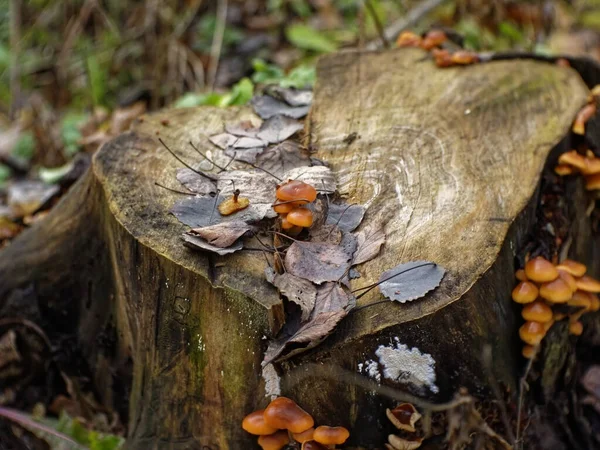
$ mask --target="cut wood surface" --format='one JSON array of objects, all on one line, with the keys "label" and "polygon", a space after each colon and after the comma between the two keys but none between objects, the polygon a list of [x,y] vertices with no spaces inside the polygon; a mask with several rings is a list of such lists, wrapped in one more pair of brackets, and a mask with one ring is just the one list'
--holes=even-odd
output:
[{"label": "cut wood surface", "polygon": [[[514,388],[516,373],[516,318],[510,303],[515,254],[532,230],[541,172],[552,149],[564,138],[578,109],[585,103],[588,90],[574,70],[528,60],[501,61],[461,68],[437,69],[422,50],[407,49],[384,52],[340,53],[320,60],[314,104],[308,122],[311,149],[335,171],[341,196],[369,207],[362,227],[378,221],[385,223],[386,243],[380,256],[358,268],[362,276],[351,283],[355,289],[377,280],[383,271],[410,260],[432,260],[447,270],[440,287],[422,299],[405,304],[385,303],[351,313],[320,347],[277,365],[285,391],[321,422],[349,427],[352,445],[381,445],[385,433],[385,408],[390,402],[343,382],[327,379],[296,382],[284,372],[314,361],[355,372],[377,358],[376,351],[391,353],[389,359],[379,357],[378,374],[386,384],[400,344],[413,348],[413,367],[399,367],[412,383],[398,385],[435,400],[447,400],[460,385],[484,393],[489,384],[479,356],[484,343],[491,343],[498,364],[493,373],[503,385]],[[283,307],[276,290],[264,279],[265,259],[261,252],[242,251],[222,257],[190,250],[182,245],[181,233],[188,229],[168,212],[181,196],[154,184],[182,190],[174,175],[183,166],[158,143],[159,136],[182,158],[198,167],[201,157],[187,144],[190,140],[222,166],[230,160],[207,139],[230,123],[254,116],[250,109],[197,108],[164,111],[142,118],[131,131],[106,144],[96,155],[91,169],[41,224],[27,231],[0,254],[0,310],[5,312],[15,291],[31,283],[50,318],[77,332],[89,364],[96,369],[100,395],[106,404],[116,404],[112,389],[130,369],[131,387],[128,448],[208,448],[230,449],[249,448],[255,440],[240,429],[243,416],[267,403],[261,364],[267,341],[284,323]],[[113,344],[108,350],[96,341],[97,335],[112,329]],[[360,299],[358,307],[382,299],[374,290]],[[107,375],[110,366],[122,367],[124,371]]]}]

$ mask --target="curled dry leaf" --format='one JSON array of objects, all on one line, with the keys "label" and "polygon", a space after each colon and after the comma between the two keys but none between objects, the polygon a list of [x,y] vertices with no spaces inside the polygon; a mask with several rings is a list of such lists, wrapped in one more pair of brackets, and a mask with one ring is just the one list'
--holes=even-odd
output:
[{"label": "curled dry leaf", "polygon": [[189,233],[194,235],[198,235],[207,241],[210,245],[221,248],[225,248],[230,246],[241,237],[248,232],[253,230],[254,227],[242,221],[232,221],[210,226],[192,229]]},{"label": "curled dry leaf", "polygon": [[303,128],[303,124],[300,122],[291,118],[280,115],[276,115],[265,121],[262,125],[257,135],[258,138],[270,144],[274,144],[282,142],[292,136]]},{"label": "curled dry leaf", "polygon": [[379,288],[384,295],[391,300],[403,303],[423,297],[428,292],[437,287],[440,283],[445,271],[442,267],[434,263],[423,261],[415,261],[398,265],[382,274],[379,281]]},{"label": "curled dry leaf", "polygon": [[238,138],[232,134],[226,133],[221,133],[216,135],[210,136],[209,139],[213,144],[220,148],[224,150],[231,146],[236,142]]},{"label": "curled dry leaf", "polygon": [[193,235],[185,232],[182,236],[185,245],[191,248],[201,250],[212,252],[220,255],[224,255],[236,252],[243,249],[243,243],[239,241],[230,246],[226,248],[218,247],[210,244],[199,236]]},{"label": "curled dry leaf", "polygon": [[237,161],[241,161],[253,164],[256,160],[259,155],[264,152],[265,148],[266,147],[262,146],[258,147],[240,148],[229,147],[225,150],[224,154],[229,157],[234,159]]},{"label": "curled dry leaf", "polygon": [[285,266],[289,272],[296,276],[309,280],[317,284],[320,284],[326,281],[337,281],[343,277],[350,265],[351,256],[354,252],[355,246],[349,245],[345,246],[322,243],[306,242],[296,241],[289,248],[285,257]]},{"label": "curled dry leaf", "polygon": [[291,106],[300,106],[311,105],[313,98],[313,94],[312,90],[304,89],[284,88],[276,85],[272,85],[267,88],[267,92],[273,97],[280,99],[284,101]]},{"label": "curled dry leaf", "polygon": [[280,274],[274,273],[267,276],[268,281],[272,283],[279,291],[283,295],[293,302],[300,306],[301,310],[301,321],[305,322],[309,317],[314,308],[317,295],[317,289],[315,285],[309,281],[295,276],[289,273]]},{"label": "curled dry leaf", "polygon": [[351,232],[355,230],[359,226],[363,219],[365,212],[365,208],[361,205],[334,204],[330,204],[328,210],[327,223],[337,225],[342,231]]},{"label": "curled dry leaf", "polygon": [[191,192],[202,195],[216,194],[216,186],[212,181],[202,176],[188,168],[181,168],[177,170],[177,180],[187,189]]},{"label": "curled dry leaf", "polygon": [[352,265],[358,265],[368,261],[374,258],[379,254],[381,247],[385,242],[386,238],[385,234],[381,225],[373,225],[375,224],[367,226],[356,234],[357,240],[357,249],[353,256]]},{"label": "curled dry leaf", "polygon": [[315,317],[324,312],[338,311],[342,310],[348,312],[356,305],[356,298],[346,287],[334,282],[328,282],[318,287],[314,309],[311,317]]},{"label": "curled dry leaf", "polygon": [[389,444],[385,444],[387,450],[412,450],[416,449],[420,447],[422,443],[423,438],[415,438],[410,440],[394,435],[389,435],[388,440]]},{"label": "curled dry leaf", "polygon": [[228,133],[238,137],[247,137],[256,138],[259,130],[250,120],[246,120],[238,123],[232,124],[230,123],[225,125],[225,131]]},{"label": "curled dry leaf", "polygon": [[280,144],[267,149],[256,157],[256,165],[278,177],[283,180],[285,173],[294,168],[299,167],[307,167],[311,165],[311,160],[307,151],[301,148],[299,144],[293,141],[285,141]]},{"label": "curled dry leaf", "polygon": [[330,224],[325,224],[317,228],[312,228],[309,230],[310,242],[318,242],[336,245],[340,244],[342,237],[342,233],[340,229],[336,225]]},{"label": "curled dry leaf", "polygon": [[386,408],[386,415],[392,424],[398,429],[410,432],[415,432],[416,430],[414,426],[416,423],[422,416],[411,403],[402,403],[392,410]]},{"label": "curled dry leaf", "polygon": [[223,218],[216,209],[216,206],[225,200],[226,196],[220,196],[216,198],[208,196],[202,197],[188,197],[175,203],[170,212],[182,223],[192,228],[203,227],[221,222]]},{"label": "curled dry leaf", "polygon": [[252,106],[257,115],[264,119],[268,119],[276,115],[282,115],[296,119],[299,119],[307,115],[310,108],[310,105],[296,106],[291,106],[281,101],[269,96],[255,96],[251,101]]},{"label": "curled dry leaf", "polygon": [[316,189],[318,193],[325,194],[333,194],[336,190],[336,184],[335,177],[331,169],[326,166],[312,166],[310,167],[297,167],[290,170],[284,174],[283,179],[286,180],[299,180],[311,185]]}]

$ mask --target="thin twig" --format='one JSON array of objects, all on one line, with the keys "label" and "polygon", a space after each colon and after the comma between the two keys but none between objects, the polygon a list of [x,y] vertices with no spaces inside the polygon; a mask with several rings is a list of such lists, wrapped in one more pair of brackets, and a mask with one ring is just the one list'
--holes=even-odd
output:
[{"label": "thin twig", "polygon": [[210,90],[214,90],[214,89],[219,63],[222,47],[226,23],[227,9],[228,7],[227,0],[219,0],[217,6],[217,13],[216,24],[211,47],[210,62],[208,69],[208,74],[207,78],[208,82],[208,86]]},{"label": "thin twig", "polygon": [[180,191],[176,189],[170,188],[161,184],[157,182],[153,183],[157,186],[172,192],[184,195],[195,196],[196,194],[189,192]]},{"label": "thin twig", "polygon": [[186,167],[191,170],[197,174],[205,177],[213,181],[218,181],[218,178],[201,171],[195,169],[188,164],[184,161],[167,146],[162,139],[163,138],[158,138],[159,141],[167,151],[181,163]]},{"label": "thin twig", "polygon": [[[364,290],[366,291],[357,296],[357,300],[358,299],[363,296],[371,290],[376,287],[382,283],[394,278],[407,272],[420,268],[428,266],[436,266],[436,263],[428,262],[429,263],[424,263],[407,269],[390,276],[384,279],[363,287],[354,290],[350,292],[354,293]],[[361,309],[365,307],[370,306],[371,305],[364,305]],[[370,304],[373,305],[376,303],[372,303],[374,304]]]},{"label": "thin twig", "polygon": [[220,191],[218,188],[215,197],[215,201],[213,205],[213,209],[211,211],[211,215],[209,219],[209,226],[212,222],[212,220],[214,213],[219,197]]},{"label": "thin twig", "polygon": [[522,449],[522,442],[520,441],[521,425],[520,427],[523,407],[524,393],[525,389],[527,385],[527,378],[532,368],[534,360],[540,348],[538,343],[534,348],[533,354],[529,360],[524,373],[519,382],[519,389],[520,389],[518,401],[518,407],[515,437],[515,444],[518,449]]},{"label": "thin twig", "polygon": [[201,156],[212,164],[219,169],[223,171],[227,169],[224,168],[217,164],[212,160],[205,154],[198,149],[192,142],[190,139],[189,143],[195,151],[201,155]]},{"label": "thin twig", "polygon": [[390,47],[390,43],[385,34],[385,31],[375,9],[372,4],[370,0],[364,0],[365,5],[368,11],[371,16],[383,45],[386,49]]},{"label": "thin twig", "polygon": [[267,170],[250,162],[242,160],[236,159],[236,161],[241,162],[247,164],[256,169],[264,172],[281,182],[283,181],[283,180]]}]

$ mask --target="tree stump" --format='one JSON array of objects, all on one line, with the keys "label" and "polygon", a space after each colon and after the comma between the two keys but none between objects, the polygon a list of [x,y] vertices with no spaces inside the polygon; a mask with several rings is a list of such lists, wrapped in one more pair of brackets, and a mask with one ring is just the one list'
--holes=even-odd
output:
[{"label": "tree stump", "polygon": [[[492,345],[494,378],[515,392],[519,366],[516,310],[511,306],[510,293],[514,283],[515,256],[533,231],[541,175],[555,148],[564,148],[572,121],[589,93],[576,71],[533,60],[498,61],[461,68],[438,69],[421,49],[402,49],[383,52],[348,52],[325,57],[319,63],[315,99],[307,122],[311,149],[334,170],[342,197],[368,207],[362,226],[383,219],[387,241],[380,256],[358,268],[362,277],[351,282],[354,289],[376,281],[381,273],[399,263],[414,260],[433,260],[448,270],[439,288],[420,300],[405,304],[385,303],[352,312],[321,346],[276,365],[286,395],[296,400],[321,423],[342,424],[351,430],[350,444],[357,447],[381,446],[387,434],[385,410],[390,400],[340,380],[305,377],[302,382],[286,381],[286,373],[314,362],[356,373],[374,361],[381,383],[400,387],[434,401],[444,401],[464,385],[476,396],[489,392],[490,380],[480,357],[484,344]],[[224,124],[253,116],[249,108],[166,110],[140,119],[129,132],[108,143],[96,154],[91,168],[42,223],[25,232],[0,254],[0,312],[7,315],[18,308],[17,293],[28,286],[34,288],[46,327],[76,333],[103,403],[114,407],[124,400],[114,393],[129,392],[128,449],[253,449],[256,441],[239,427],[244,415],[267,404],[261,365],[266,344],[284,321],[283,305],[275,289],[264,279],[265,259],[260,253],[241,251],[224,257],[187,249],[179,237],[187,228],[168,213],[179,195],[155,185],[155,181],[180,190],[174,171],[182,165],[159,145],[158,136],[188,162],[200,159],[187,143],[191,140],[220,163],[228,160],[206,138],[223,130]],[[572,221],[579,231],[571,253],[578,260],[587,261],[593,249],[583,242],[590,234],[583,208],[576,208]],[[569,190],[576,199],[586,198],[581,182],[573,182]],[[359,307],[382,299],[374,290],[359,301]],[[408,378],[393,383],[387,376],[396,369]],[[383,345],[392,357],[380,359],[374,354]]]}]

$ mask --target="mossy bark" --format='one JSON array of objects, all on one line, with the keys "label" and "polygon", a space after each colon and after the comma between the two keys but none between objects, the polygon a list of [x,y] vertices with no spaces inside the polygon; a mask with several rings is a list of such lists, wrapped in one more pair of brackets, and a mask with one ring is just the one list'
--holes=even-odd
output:
[{"label": "mossy bark", "polygon": [[[575,71],[528,60],[494,62],[465,68],[437,69],[420,49],[385,52],[344,53],[324,58],[319,65],[315,100],[308,124],[311,148],[335,170],[341,195],[368,207],[365,223],[382,218],[386,223],[387,242],[380,257],[358,268],[363,276],[352,283],[357,288],[376,280],[381,272],[401,262],[420,259],[433,260],[448,270],[440,287],[426,298],[407,304],[383,304],[351,313],[325,342],[312,351],[277,365],[286,393],[313,414],[319,423],[342,424],[352,431],[351,444],[368,447],[381,445],[388,430],[384,410],[390,401],[351,385],[318,379],[296,384],[284,373],[313,361],[354,372],[368,360],[376,360],[375,351],[395,340],[433,358],[437,393],[420,385],[417,390],[434,401],[447,399],[462,385],[475,394],[487,392],[490,383],[480,357],[484,344],[492,345],[495,362],[492,373],[501,384],[514,390],[518,372],[517,317],[510,301],[515,255],[533,231],[541,174],[552,150],[563,140],[578,109],[585,103],[588,91]],[[125,400],[114,396],[115,388],[131,379],[128,427],[128,449],[251,448],[255,440],[239,428],[243,415],[267,404],[260,365],[268,340],[283,322],[283,308],[276,292],[264,279],[265,257],[253,251],[221,257],[188,250],[179,239],[186,227],[167,212],[179,195],[154,185],[155,181],[181,190],[174,173],[181,165],[158,144],[158,136],[187,161],[198,161],[198,156],[187,143],[191,140],[223,165],[229,159],[211,145],[206,137],[224,130],[222,125],[252,116],[249,108],[167,110],[143,118],[127,133],[106,144],[95,156],[92,167],[44,221],[22,235],[0,254],[0,311],[7,312],[13,291],[33,285],[47,322],[77,333],[89,364],[96,370],[96,385],[104,403],[112,407]],[[578,242],[591,231],[580,209],[571,219],[579,231],[572,255],[586,262],[592,250]],[[375,292],[359,300],[359,307],[380,299]],[[577,199],[586,197],[580,183],[573,188]],[[97,342],[100,335],[111,335],[110,344]]]}]

